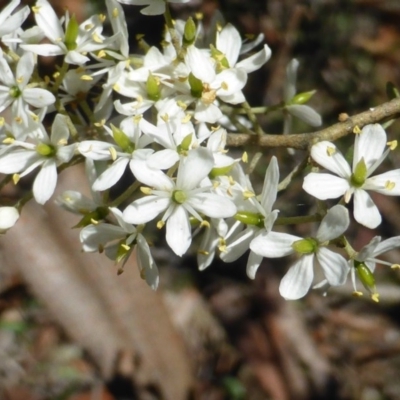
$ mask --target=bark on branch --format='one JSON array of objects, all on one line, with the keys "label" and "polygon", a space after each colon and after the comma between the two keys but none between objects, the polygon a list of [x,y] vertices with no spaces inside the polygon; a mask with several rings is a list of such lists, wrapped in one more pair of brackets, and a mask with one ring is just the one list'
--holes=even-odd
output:
[{"label": "bark on branch", "polygon": [[229,134],[227,140],[227,145],[231,147],[249,146],[268,147],[289,147],[302,150],[307,150],[315,143],[323,140],[334,141],[353,132],[353,129],[357,126],[361,128],[366,125],[383,121],[392,118],[400,116],[400,98],[396,98],[388,102],[348,118],[344,122],[340,122],[324,129],[310,133],[283,135],[275,135],[269,134],[261,136],[245,134]]}]

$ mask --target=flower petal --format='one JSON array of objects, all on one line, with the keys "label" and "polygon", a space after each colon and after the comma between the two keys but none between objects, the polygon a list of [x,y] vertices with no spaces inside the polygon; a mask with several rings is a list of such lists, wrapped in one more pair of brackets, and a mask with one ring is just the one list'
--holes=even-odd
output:
[{"label": "flower petal", "polygon": [[227,218],[233,216],[237,210],[235,205],[229,198],[223,197],[219,195],[211,193],[199,193],[194,196],[190,197],[186,202],[196,210],[212,218]]},{"label": "flower petal", "polygon": [[313,109],[310,106],[297,104],[293,104],[291,105],[287,105],[286,108],[289,113],[295,117],[314,127],[319,127],[322,123],[322,119],[320,115]]},{"label": "flower petal", "polygon": [[385,195],[392,196],[400,196],[400,169],[396,170],[388,171],[388,172],[368,178],[363,185],[363,189],[368,190],[372,190]]},{"label": "flower petal", "polygon": [[371,229],[376,228],[382,221],[380,213],[378,209],[371,198],[366,191],[357,188],[354,192],[354,217],[357,222]]},{"label": "flower petal", "polygon": [[250,73],[260,68],[270,59],[272,52],[269,46],[265,44],[264,43],[264,48],[260,51],[236,64],[236,68],[240,68],[245,70],[247,72],[245,73]]},{"label": "flower petal", "polygon": [[304,178],[303,187],[304,190],[311,195],[321,200],[324,200],[339,197],[346,193],[350,186],[347,180],[330,174],[320,173],[316,173],[312,172]]},{"label": "flower petal", "polygon": [[181,206],[177,206],[168,219],[166,225],[166,240],[171,249],[179,256],[182,256],[186,252],[190,245],[192,240],[191,233],[191,228],[189,218],[186,210]]},{"label": "flower petal", "polygon": [[280,294],[286,299],[291,300],[295,300],[304,297],[307,293],[311,286],[313,279],[313,266],[314,254],[302,256],[295,264],[291,266],[289,270],[282,279],[280,283],[279,290]]},{"label": "flower petal", "polygon": [[348,263],[344,257],[339,254],[332,251],[324,247],[321,247],[316,254],[317,259],[324,272],[325,277],[330,285],[335,286],[341,285],[345,283],[349,269]]},{"label": "flower petal", "polygon": [[158,196],[151,195],[149,196],[143,197],[135,201],[126,208],[123,213],[123,218],[127,223],[138,224],[142,224],[150,221],[156,218],[162,211],[166,210],[169,205],[171,200],[168,198],[162,198]]},{"label": "flower petal", "polygon": [[258,269],[262,261],[263,257],[257,254],[252,251],[250,251],[246,267],[246,271],[247,275],[250,279],[255,279],[255,276]]},{"label": "flower petal", "polygon": [[56,187],[57,181],[57,171],[56,164],[54,159],[48,159],[42,166],[40,170],[35,179],[33,186],[33,192],[35,200],[40,204],[44,204],[53,194]]},{"label": "flower petal", "polygon": [[273,258],[283,257],[294,253],[292,246],[293,242],[302,239],[296,236],[284,233],[276,232],[270,231],[272,232],[266,233],[266,232],[259,235],[250,243],[250,249],[256,253],[264,257]]},{"label": "flower petal", "polygon": [[320,243],[324,243],[325,242],[336,238],[343,234],[347,229],[350,223],[349,215],[348,211],[344,206],[340,205],[336,205],[329,210],[322,220],[318,230],[316,236]]},{"label": "flower petal", "polygon": [[159,282],[159,275],[157,266],[153,258],[148,244],[143,235],[139,234],[136,239],[137,241],[136,253],[138,266],[141,273],[144,277],[147,283],[153,290],[157,289]]},{"label": "flower petal", "polygon": [[96,191],[101,191],[109,189],[113,186],[119,181],[126,169],[129,159],[124,157],[120,157],[122,158],[117,159],[114,163],[101,174],[98,177],[93,184],[92,189]]}]

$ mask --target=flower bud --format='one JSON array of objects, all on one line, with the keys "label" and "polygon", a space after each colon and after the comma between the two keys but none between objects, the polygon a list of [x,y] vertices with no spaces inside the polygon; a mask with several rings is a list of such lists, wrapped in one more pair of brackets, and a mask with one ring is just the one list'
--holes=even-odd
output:
[{"label": "flower bud", "polygon": [[354,259],[354,264],[357,274],[358,277],[361,282],[366,289],[371,292],[375,292],[375,279],[373,274],[369,268],[368,268],[364,262],[359,262],[355,260]]},{"label": "flower bud", "polygon": [[13,227],[19,218],[19,214],[18,210],[14,207],[4,206],[5,207],[0,207],[0,233],[5,233],[9,228]]},{"label": "flower bud", "polygon": [[196,25],[193,19],[191,17],[186,21],[184,29],[183,42],[184,46],[189,46],[195,42],[196,34]]},{"label": "flower bud", "polygon": [[114,139],[116,143],[124,152],[128,153],[132,153],[135,149],[135,145],[131,142],[129,138],[123,131],[112,124],[110,125],[112,130]]},{"label": "flower bud", "polygon": [[311,90],[313,91],[303,92],[296,95],[290,100],[290,104],[296,104],[301,105],[307,103],[313,96],[316,92],[316,90]]},{"label": "flower bud", "polygon": [[160,98],[160,87],[158,79],[153,75],[150,73],[146,82],[146,88],[149,99],[154,101],[158,101]]},{"label": "flower bud", "polygon": [[72,15],[69,20],[66,30],[64,43],[67,48],[69,51],[74,50],[78,47],[76,42],[79,32],[79,25],[76,19],[75,15]]},{"label": "flower bud", "polygon": [[203,86],[202,82],[191,73],[190,72],[188,80],[191,89],[191,93],[193,97],[198,98],[202,98]]},{"label": "flower bud", "polygon": [[258,214],[250,212],[242,211],[238,211],[234,216],[235,219],[247,225],[253,225],[263,227],[264,219],[264,217],[260,214]]},{"label": "flower bud", "polygon": [[227,166],[216,168],[212,168],[212,169],[209,174],[209,178],[212,179],[214,179],[219,176],[225,176],[230,172],[233,167],[234,164],[232,164]]}]

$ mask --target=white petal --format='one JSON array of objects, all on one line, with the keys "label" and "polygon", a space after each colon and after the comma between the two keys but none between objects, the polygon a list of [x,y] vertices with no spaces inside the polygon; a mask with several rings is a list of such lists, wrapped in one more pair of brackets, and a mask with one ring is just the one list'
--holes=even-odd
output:
[{"label": "white petal", "polygon": [[101,191],[106,190],[110,188],[116,184],[120,179],[125,171],[127,166],[129,162],[129,158],[122,157],[118,159],[108,168],[100,175],[98,177],[93,184],[92,189],[96,191]]},{"label": "white petal", "polygon": [[187,212],[182,206],[177,206],[173,212],[168,219],[166,225],[166,240],[171,249],[179,256],[185,254],[190,245],[192,240],[191,233],[191,228]]},{"label": "white petal", "polygon": [[63,143],[65,145],[69,138],[69,130],[66,119],[67,117],[61,114],[57,114],[54,120],[51,131],[51,135],[50,139],[53,145],[59,146]]},{"label": "white petal", "polygon": [[156,218],[162,211],[166,210],[169,205],[171,200],[168,198],[161,198],[157,196],[150,195],[150,196],[143,197],[135,201],[126,208],[123,213],[123,219],[128,223],[139,225],[150,221]]},{"label": "white petal", "polygon": [[277,258],[286,256],[294,253],[292,246],[293,243],[301,238],[296,236],[284,233],[276,232],[272,231],[268,233],[263,233],[254,238],[250,245],[250,249],[256,253],[264,257],[271,258]]},{"label": "white petal", "polygon": [[98,225],[89,225],[83,228],[80,233],[80,240],[83,246],[83,250],[86,252],[98,252],[100,247],[105,247],[107,243],[116,240],[120,239],[126,236],[126,234],[121,227],[110,224],[102,224]]},{"label": "white petal", "polygon": [[164,149],[165,150],[158,151],[152,154],[147,160],[147,164],[150,168],[157,169],[161,169],[165,170],[173,166],[177,162],[179,161],[179,156],[176,150]]},{"label": "white petal", "polygon": [[279,182],[279,169],[277,159],[274,155],[270,162],[265,175],[263,189],[261,195],[261,199],[260,203],[268,215],[272,211],[272,207],[276,199],[277,195],[277,190]]},{"label": "white petal", "polygon": [[199,146],[198,148],[190,151],[189,152],[187,157],[181,160],[178,171],[176,185],[178,189],[189,190],[196,188],[199,184],[210,172],[214,165],[214,160],[211,152],[207,149]]},{"label": "white petal", "polygon": [[385,149],[387,140],[386,133],[380,124],[374,124],[370,125],[366,125],[362,130],[360,134],[356,135],[354,148],[353,165],[353,172],[357,164],[363,157],[368,170],[379,158],[380,158]]},{"label": "white petal", "polygon": [[318,261],[324,272],[326,278],[330,285],[335,286],[341,285],[345,283],[349,269],[346,259],[339,254],[332,251],[322,246],[318,251],[316,255]]},{"label": "white petal", "polygon": [[195,77],[203,82],[210,83],[214,80],[215,76],[215,71],[211,59],[203,52],[195,46],[189,46],[185,59],[186,64],[188,65],[192,72]]},{"label": "white petal", "polygon": [[53,41],[57,41],[64,38],[64,33],[61,26],[60,22],[55,12],[50,4],[45,0],[38,0],[36,3],[36,7],[38,8],[38,12],[35,15],[36,22],[38,26],[42,29],[46,36]]},{"label": "white petal", "polygon": [[255,276],[258,269],[262,261],[263,257],[258,255],[254,252],[250,251],[246,267],[246,271],[247,275],[250,279],[255,279]]},{"label": "white petal", "polygon": [[200,122],[214,123],[218,120],[223,116],[222,112],[219,107],[214,104],[211,104],[207,105],[200,101],[199,100],[196,104],[195,113],[195,118]]},{"label": "white petal", "polygon": [[18,80],[18,85],[20,88],[24,88],[28,83],[33,71],[35,62],[34,61],[34,57],[33,53],[29,52],[25,52],[18,62],[16,72],[16,77]]},{"label": "white petal", "polygon": [[45,107],[54,103],[55,99],[54,95],[48,91],[44,89],[36,88],[25,88],[22,95],[23,99],[29,104],[37,108]]},{"label": "white petal", "polygon": [[345,179],[349,179],[351,175],[350,167],[346,161],[343,156],[334,144],[326,141],[322,141],[312,146],[311,153],[312,158],[319,164],[323,167]]},{"label": "white petal", "polygon": [[216,45],[217,49],[221,51],[226,57],[231,68],[235,66],[237,59],[238,59],[241,46],[241,38],[239,33],[235,27],[232,24],[228,23],[221,31],[217,36],[216,41]]},{"label": "white petal", "polygon": [[186,202],[196,210],[212,218],[227,218],[232,216],[237,212],[236,207],[234,203],[229,199],[216,194],[206,193],[201,193],[189,198]]},{"label": "white petal", "polygon": [[135,159],[130,162],[130,168],[136,179],[144,184],[159,190],[172,191],[174,187],[174,183],[171,178],[170,178],[160,170],[151,168],[147,164],[147,160],[137,160]]},{"label": "white petal", "polygon": [[322,119],[320,115],[313,109],[310,107],[306,105],[292,104],[294,105],[290,105],[286,106],[287,111],[292,115],[298,118],[308,124],[314,127],[319,127],[322,123]]},{"label": "white petal", "polygon": [[33,45],[30,44],[26,45],[20,45],[21,48],[27,51],[29,51],[39,55],[46,56],[55,56],[65,54],[65,52],[60,46],[52,44],[41,44]]},{"label": "white petal", "polygon": [[357,222],[371,229],[376,228],[382,221],[380,213],[378,209],[366,191],[360,189],[356,189],[354,193],[354,217]]},{"label": "white petal", "polygon": [[389,171],[382,174],[371,177],[366,180],[362,188],[366,190],[372,190],[385,195],[392,196],[400,196],[400,169],[396,170]]},{"label": "white petal", "polygon": [[41,168],[35,179],[33,186],[33,192],[35,200],[40,204],[44,204],[53,194],[56,187],[57,181],[57,173],[56,164],[54,159],[50,159],[44,163]]},{"label": "white petal", "polygon": [[295,264],[291,266],[289,270],[282,279],[280,283],[279,290],[281,295],[286,299],[290,300],[294,300],[299,299],[305,296],[310,288],[313,280],[313,264],[314,254],[302,256]]},{"label": "white petal", "polygon": [[330,174],[320,173],[316,173],[312,172],[304,178],[303,187],[304,190],[311,195],[321,200],[323,200],[340,197],[350,188],[350,186],[347,180]]},{"label": "white petal", "polygon": [[252,227],[248,227],[240,232],[229,244],[224,252],[221,252],[220,257],[224,262],[228,263],[232,262],[236,260],[241,256],[249,249],[249,245],[255,234],[257,233],[258,229]]},{"label": "white petal", "polygon": [[375,257],[381,254],[391,250],[395,248],[400,247],[400,236],[397,236],[383,241],[378,244],[374,251],[373,256]]},{"label": "white petal", "polygon": [[299,65],[299,63],[297,59],[292,59],[289,63],[286,68],[286,80],[284,88],[284,98],[285,102],[288,102],[295,96],[296,92],[296,88],[297,72]]},{"label": "white petal", "polygon": [[256,70],[257,70],[267,62],[271,56],[272,52],[268,45],[265,44],[263,49],[255,54],[243,60],[236,64],[236,68],[240,68],[245,70],[248,73],[250,73]]},{"label": "white petal", "polygon": [[82,65],[91,60],[88,57],[81,54],[77,51],[69,51],[66,56],[65,59],[66,62],[70,64],[78,65]]},{"label": "white petal", "polygon": [[153,290],[157,289],[159,282],[159,275],[157,266],[151,254],[149,246],[146,241],[143,235],[139,234],[136,239],[137,239],[137,245],[136,250],[138,267],[145,279],[147,283]]},{"label": "white petal", "polygon": [[26,170],[27,167],[33,163],[38,160],[39,156],[35,151],[17,150],[12,152],[4,154],[0,157],[0,172],[5,174],[16,173]]},{"label": "white petal", "polygon": [[336,238],[343,234],[347,229],[350,223],[349,215],[348,211],[344,206],[340,205],[336,205],[329,210],[322,220],[318,230],[316,236],[320,243],[324,243],[325,242]]},{"label": "white petal", "polygon": [[19,218],[19,214],[18,210],[14,207],[13,207],[3,206],[5,207],[0,207],[0,230],[3,231],[8,229],[15,225],[15,224]]}]

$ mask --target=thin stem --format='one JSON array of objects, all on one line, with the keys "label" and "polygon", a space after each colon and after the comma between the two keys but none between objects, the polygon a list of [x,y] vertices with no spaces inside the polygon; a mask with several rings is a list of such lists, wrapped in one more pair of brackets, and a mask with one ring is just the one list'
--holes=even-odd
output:
[{"label": "thin stem", "polygon": [[109,207],[116,207],[118,206],[130,198],[133,193],[139,188],[141,184],[139,181],[136,181],[128,187],[124,192],[109,204]]},{"label": "thin stem", "polygon": [[274,225],[295,225],[303,223],[316,222],[320,221],[322,220],[322,216],[318,214],[314,214],[316,215],[303,216],[289,217],[278,217]]}]

